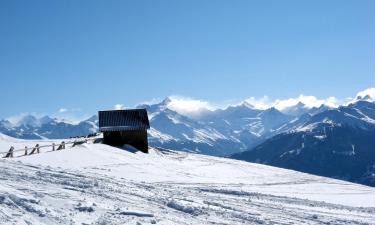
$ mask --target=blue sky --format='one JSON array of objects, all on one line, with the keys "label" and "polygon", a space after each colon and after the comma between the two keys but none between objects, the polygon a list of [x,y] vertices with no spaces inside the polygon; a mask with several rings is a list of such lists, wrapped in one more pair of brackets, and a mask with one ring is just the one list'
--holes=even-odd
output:
[{"label": "blue sky", "polygon": [[0,99],[0,118],[27,112],[45,113],[52,114],[63,108],[84,114],[93,114],[96,110],[111,108],[116,104],[132,106],[138,103],[171,95],[185,96],[215,103],[242,100],[252,96],[258,98],[266,95],[273,99],[281,99],[295,97],[301,94],[324,98],[335,96],[340,99],[355,95],[358,91],[375,86],[375,1],[296,1],[250,1],[246,0],[164,1],[119,1],[21,1],[0,1],[0,86],[2,95]]}]

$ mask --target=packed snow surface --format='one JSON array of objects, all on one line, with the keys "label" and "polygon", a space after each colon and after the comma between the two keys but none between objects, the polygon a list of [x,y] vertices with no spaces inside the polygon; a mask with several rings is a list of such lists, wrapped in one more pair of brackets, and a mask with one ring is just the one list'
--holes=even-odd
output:
[{"label": "packed snow surface", "polygon": [[[99,144],[86,144],[76,147],[54,152],[42,150],[40,154],[0,160],[1,181],[0,186],[0,224],[142,224],[324,224],[375,224],[375,188],[268,166],[227,159],[152,148],[149,154],[131,151],[129,148],[121,149]],[[36,142],[24,141],[0,136],[0,148],[6,150],[11,144],[17,148],[35,145]],[[39,141],[45,144],[49,141]]]}]

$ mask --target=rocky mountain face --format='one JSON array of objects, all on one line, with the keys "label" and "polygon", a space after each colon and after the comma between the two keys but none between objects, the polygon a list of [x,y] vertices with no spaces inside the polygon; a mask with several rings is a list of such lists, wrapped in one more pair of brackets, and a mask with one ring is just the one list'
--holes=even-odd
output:
[{"label": "rocky mountain face", "polygon": [[325,176],[342,179],[354,182],[375,186],[375,103],[366,101],[358,101],[347,106],[342,106],[336,109],[327,110],[311,116],[300,117],[298,120],[294,121],[294,127],[269,139],[248,151],[232,155],[233,158],[248,161],[261,163],[300,171]]},{"label": "rocky mountain face", "polygon": [[277,129],[284,124],[289,122],[293,117],[282,113],[274,108],[263,110],[256,109],[252,106],[246,103],[236,106],[231,106],[225,109],[220,109],[213,111],[203,111],[199,117],[192,117],[184,116],[168,108],[168,98],[161,103],[153,105],[142,105],[138,107],[146,108],[149,114],[151,124],[150,141],[153,145],[166,148],[170,148],[202,153],[212,155],[226,155],[246,150],[258,144],[267,138],[277,132]]}]

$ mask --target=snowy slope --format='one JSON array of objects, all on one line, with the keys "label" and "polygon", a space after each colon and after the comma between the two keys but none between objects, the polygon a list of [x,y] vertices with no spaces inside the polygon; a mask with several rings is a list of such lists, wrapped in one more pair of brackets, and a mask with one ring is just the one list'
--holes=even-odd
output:
[{"label": "snowy slope", "polygon": [[[150,154],[128,151],[99,144],[86,144],[81,146],[57,152],[44,152],[38,155],[0,160],[0,169],[2,176],[0,186],[0,224],[259,224],[292,224],[319,224],[323,223],[340,224],[375,224],[375,189],[359,185],[278,168],[233,160],[166,150],[150,149]],[[17,140],[1,135],[0,146],[3,149],[11,145],[18,147],[36,144],[28,141]]]},{"label": "snowy slope", "polygon": [[375,186],[375,153],[374,149],[375,143],[375,103],[364,101],[358,101],[347,106],[342,106],[336,109],[327,110],[312,116],[301,117],[287,126],[285,132],[269,139],[254,148],[244,152],[232,155],[233,158],[252,162],[256,162],[318,175],[337,178],[366,185]]},{"label": "snowy slope", "polygon": [[146,108],[149,114],[150,122],[152,128],[149,134],[150,142],[155,146],[205,154],[217,156],[223,156],[247,150],[262,142],[269,136],[273,136],[277,129],[290,121],[293,117],[284,114],[274,108],[263,110],[256,109],[248,103],[245,102],[239,105],[231,106],[224,109],[208,110],[199,115],[191,115],[189,116],[183,115],[169,108],[171,100],[168,98],[160,103],[151,105],[140,105],[139,108]]}]

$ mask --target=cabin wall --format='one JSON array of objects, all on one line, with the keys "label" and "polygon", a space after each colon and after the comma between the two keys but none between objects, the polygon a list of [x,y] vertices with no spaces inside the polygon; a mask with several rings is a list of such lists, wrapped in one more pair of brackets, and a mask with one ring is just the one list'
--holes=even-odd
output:
[{"label": "cabin wall", "polygon": [[147,130],[131,130],[129,131],[122,131],[108,132],[104,132],[103,140],[104,144],[106,144],[114,146],[122,146],[126,144],[130,145],[142,151],[143,152],[148,153],[148,145],[147,134]]}]

